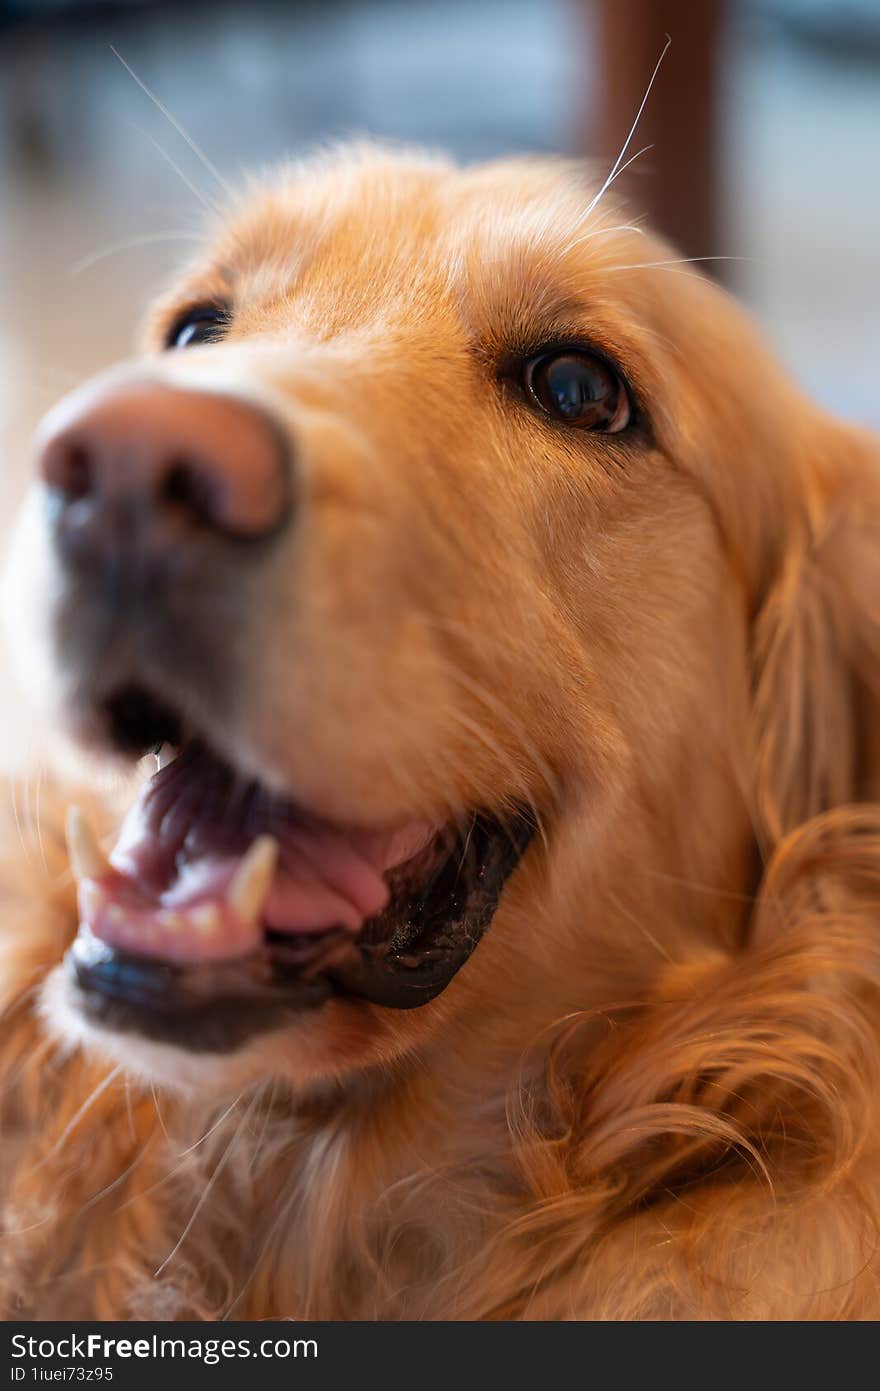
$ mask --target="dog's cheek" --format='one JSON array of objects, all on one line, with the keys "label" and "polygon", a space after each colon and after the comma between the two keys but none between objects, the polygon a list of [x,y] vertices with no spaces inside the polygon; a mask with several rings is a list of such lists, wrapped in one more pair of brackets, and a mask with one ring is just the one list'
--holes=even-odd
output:
[{"label": "dog's cheek", "polygon": [[54,659],[51,633],[52,615],[59,599],[61,578],[50,546],[42,493],[34,487],[25,499],[14,528],[3,574],[1,596],[3,634],[11,666],[18,685],[37,714],[52,714],[64,702],[61,676]]}]

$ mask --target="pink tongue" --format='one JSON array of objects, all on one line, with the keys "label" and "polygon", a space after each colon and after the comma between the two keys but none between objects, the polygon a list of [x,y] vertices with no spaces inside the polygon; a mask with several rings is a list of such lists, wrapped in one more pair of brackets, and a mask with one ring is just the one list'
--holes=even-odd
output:
[{"label": "pink tongue", "polygon": [[[418,854],[434,838],[435,828],[417,822],[388,831],[342,830],[308,817],[257,787],[242,787],[227,768],[202,749],[193,746],[150,780],[125,820],[106,873],[79,883],[80,921],[107,944],[131,953],[176,962],[214,961],[246,955],[261,945],[265,927],[282,933],[317,934],[339,927],[353,934],[387,905],[389,893],[384,874]],[[278,858],[268,895],[255,920],[247,920],[229,898],[243,857],[257,837],[269,835],[278,843]]]}]

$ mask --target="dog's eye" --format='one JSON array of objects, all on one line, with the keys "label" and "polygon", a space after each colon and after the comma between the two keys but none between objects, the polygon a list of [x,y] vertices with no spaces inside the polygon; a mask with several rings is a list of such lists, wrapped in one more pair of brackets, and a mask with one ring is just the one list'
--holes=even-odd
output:
[{"label": "dog's eye", "polygon": [[524,380],[528,393],[544,412],[577,428],[604,433],[619,433],[629,424],[632,411],[628,392],[622,380],[605,361],[586,351],[572,349],[546,353],[533,358],[526,364]]},{"label": "dog's eye", "polygon": [[229,323],[229,311],[222,306],[214,305],[198,305],[192,307],[176,319],[165,340],[166,348],[183,348],[218,341]]}]

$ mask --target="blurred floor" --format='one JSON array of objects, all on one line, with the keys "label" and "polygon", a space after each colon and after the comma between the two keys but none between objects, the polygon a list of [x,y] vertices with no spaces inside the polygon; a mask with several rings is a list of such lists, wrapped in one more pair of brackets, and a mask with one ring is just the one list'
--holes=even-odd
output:
[{"label": "blurred floor", "polygon": [[[360,131],[446,146],[466,160],[516,150],[572,149],[596,79],[575,0],[351,0],[347,3],[189,6],[0,35],[0,537],[25,478],[29,436],[39,415],[57,395],[100,366],[126,353],[147,295],[184,255],[201,207],[172,164],[205,193],[215,193],[210,176],[109,51],[113,42],[226,174],[281,157],[331,135]],[[726,88],[726,192],[721,243],[705,252],[747,258],[730,264],[730,278],[806,388],[837,412],[880,424],[877,247],[880,240],[880,76],[875,66],[822,59],[806,49],[790,48],[744,4],[735,3]],[[5,679],[0,690],[0,764],[27,753],[26,723]],[[650,178],[650,156],[644,156],[641,177]]]}]

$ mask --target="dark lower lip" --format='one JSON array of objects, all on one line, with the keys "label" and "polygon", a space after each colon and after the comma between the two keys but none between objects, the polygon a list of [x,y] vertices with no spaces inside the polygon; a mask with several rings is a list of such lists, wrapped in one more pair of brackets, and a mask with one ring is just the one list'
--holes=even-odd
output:
[{"label": "dark lower lip", "polygon": [[116,1032],[137,1034],[156,1042],[184,1046],[192,1051],[222,1054],[232,1052],[253,1036],[279,1028],[293,1016],[320,1006],[333,990],[329,981],[321,979],[290,981],[283,990],[262,961],[254,957],[191,969],[124,954],[99,941],[86,929],[81,929],[65,960],[75,992],[75,1002],[86,1020]]},{"label": "dark lower lip", "polygon": [[78,1007],[86,1019],[105,1028],[204,1053],[228,1054],[256,1035],[281,1028],[295,1018],[319,1008],[333,995],[396,1009],[417,1008],[439,995],[470,956],[491,922],[505,885],[535,833],[533,820],[524,815],[503,823],[479,814],[430,879],[416,890],[402,882],[392,886],[392,899],[385,911],[365,925],[357,939],[316,971],[310,958],[301,959],[294,944],[276,939],[252,956],[205,966],[174,965],[129,955],[111,948],[81,929],[66,960]]}]

